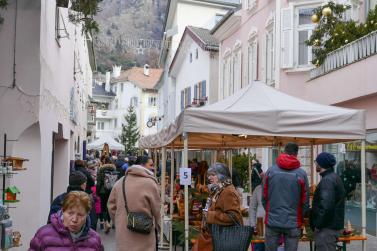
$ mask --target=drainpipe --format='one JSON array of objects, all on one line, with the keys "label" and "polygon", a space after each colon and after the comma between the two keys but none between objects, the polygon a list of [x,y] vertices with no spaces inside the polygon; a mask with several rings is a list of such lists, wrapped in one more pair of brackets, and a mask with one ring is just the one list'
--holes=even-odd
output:
[{"label": "drainpipe", "polygon": [[275,88],[278,89],[280,88],[280,64],[281,58],[280,60],[281,50],[281,0],[276,0],[275,15]]}]

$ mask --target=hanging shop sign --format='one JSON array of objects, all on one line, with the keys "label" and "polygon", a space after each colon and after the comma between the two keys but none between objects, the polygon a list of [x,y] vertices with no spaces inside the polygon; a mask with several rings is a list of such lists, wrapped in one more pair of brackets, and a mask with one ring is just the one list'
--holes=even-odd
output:
[{"label": "hanging shop sign", "polygon": [[[349,151],[361,151],[361,144],[357,143],[347,143],[346,146],[346,150]],[[377,151],[377,144],[369,144],[365,146],[365,150],[373,151]]]}]

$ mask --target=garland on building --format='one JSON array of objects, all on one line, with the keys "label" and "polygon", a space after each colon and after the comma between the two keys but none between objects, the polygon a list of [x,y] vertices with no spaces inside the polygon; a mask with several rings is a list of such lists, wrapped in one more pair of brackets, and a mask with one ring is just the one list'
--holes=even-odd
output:
[{"label": "garland on building", "polygon": [[365,23],[358,23],[353,20],[345,21],[345,12],[352,7],[350,5],[336,4],[333,2],[328,2],[328,3],[315,9],[311,18],[313,23],[317,24],[310,38],[306,43],[308,46],[312,46],[313,56],[312,64],[318,67],[323,64],[327,54],[343,46],[368,34],[373,31],[377,30],[377,7],[369,12]]},{"label": "garland on building", "polygon": [[70,21],[75,24],[79,24],[81,23],[83,24],[83,28],[82,32],[86,34],[91,34],[94,32],[99,32],[99,27],[98,23],[94,20],[94,16],[98,13],[99,9],[98,4],[103,0],[71,0],[71,4],[69,16]]},{"label": "garland on building", "polygon": [[[8,4],[8,0],[0,0],[0,9],[4,9],[6,8]],[[4,20],[4,19],[1,15],[0,17],[0,24],[2,24]]]}]

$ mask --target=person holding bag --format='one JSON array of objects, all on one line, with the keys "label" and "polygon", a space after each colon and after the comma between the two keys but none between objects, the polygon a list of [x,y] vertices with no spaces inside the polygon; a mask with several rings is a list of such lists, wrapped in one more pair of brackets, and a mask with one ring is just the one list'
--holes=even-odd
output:
[{"label": "person holding bag", "polygon": [[243,222],[239,195],[232,183],[230,172],[227,166],[221,163],[216,163],[210,167],[207,173],[210,183],[209,188],[211,195],[207,201],[206,207],[203,212],[204,229],[209,229],[212,237],[213,250],[218,251],[246,251],[250,244],[252,236],[252,227],[243,226]]},{"label": "person holding bag", "polygon": [[116,224],[116,251],[155,251],[157,243],[156,239],[157,235],[155,231],[160,229],[160,195],[158,183],[153,173],[153,162],[151,158],[147,156],[140,156],[137,160],[137,164],[128,168],[124,178],[118,180],[112,189],[108,203],[108,207],[111,218]]}]

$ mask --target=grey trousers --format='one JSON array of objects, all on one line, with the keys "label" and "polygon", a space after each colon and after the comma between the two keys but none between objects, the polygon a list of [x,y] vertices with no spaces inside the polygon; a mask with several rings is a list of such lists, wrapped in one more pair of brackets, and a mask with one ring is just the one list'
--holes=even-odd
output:
[{"label": "grey trousers", "polygon": [[318,251],[335,251],[336,249],[337,238],[339,237],[339,231],[325,228],[320,230],[315,230],[314,233],[315,249]]},{"label": "grey trousers", "polygon": [[268,251],[275,251],[277,250],[279,246],[279,242],[282,235],[284,236],[284,243],[285,243],[284,247],[285,251],[297,251],[298,247],[298,244],[301,233],[300,229],[298,228],[287,229],[271,227],[266,226],[265,241],[265,250]]}]

